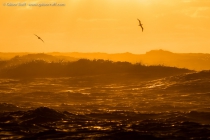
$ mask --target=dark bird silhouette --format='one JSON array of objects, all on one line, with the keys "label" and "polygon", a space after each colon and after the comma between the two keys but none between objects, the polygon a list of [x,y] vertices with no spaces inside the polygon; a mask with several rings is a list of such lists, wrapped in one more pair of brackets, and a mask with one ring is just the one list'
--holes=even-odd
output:
[{"label": "dark bird silhouette", "polygon": [[143,32],[143,28],[144,30],[143,25],[139,19],[136,19],[139,21],[139,25],[142,29],[142,33]]},{"label": "dark bird silhouette", "polygon": [[33,34],[39,38],[37,39],[39,39],[44,42],[41,37],[40,37],[35,34]]}]

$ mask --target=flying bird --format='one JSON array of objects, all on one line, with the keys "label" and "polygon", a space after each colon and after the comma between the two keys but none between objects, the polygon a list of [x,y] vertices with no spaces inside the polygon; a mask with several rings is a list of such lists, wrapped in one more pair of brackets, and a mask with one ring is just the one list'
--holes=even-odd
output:
[{"label": "flying bird", "polygon": [[139,19],[136,19],[139,21],[139,25],[142,29],[142,33],[143,32],[143,28],[144,30],[143,25]]},{"label": "flying bird", "polygon": [[41,37],[40,37],[35,34],[33,34],[39,38],[37,39],[39,39],[44,42]]}]

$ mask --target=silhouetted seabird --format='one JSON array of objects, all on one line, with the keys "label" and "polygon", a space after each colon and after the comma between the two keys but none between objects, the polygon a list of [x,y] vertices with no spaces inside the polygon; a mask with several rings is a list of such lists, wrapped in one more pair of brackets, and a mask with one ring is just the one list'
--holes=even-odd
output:
[{"label": "silhouetted seabird", "polygon": [[33,34],[39,38],[37,39],[39,39],[44,42],[41,38],[42,37],[40,37],[35,34]]},{"label": "silhouetted seabird", "polygon": [[139,21],[139,25],[142,29],[142,33],[143,31],[143,24],[141,24],[141,22],[138,18],[137,20]]}]

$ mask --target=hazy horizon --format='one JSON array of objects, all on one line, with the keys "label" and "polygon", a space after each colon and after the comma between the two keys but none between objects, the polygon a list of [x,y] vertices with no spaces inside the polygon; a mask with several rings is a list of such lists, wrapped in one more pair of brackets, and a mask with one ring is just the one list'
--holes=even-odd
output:
[{"label": "hazy horizon", "polygon": [[31,54],[36,53],[36,54],[43,53],[47,53],[45,54],[50,53],[90,53],[88,54],[95,53],[110,54],[123,54],[128,53],[136,55],[143,54],[147,54],[148,52],[155,51],[164,51],[177,54],[210,54],[210,52],[189,52],[191,51],[187,52],[177,52],[164,49],[152,49],[154,50],[149,50],[141,53],[129,52],[130,51],[118,52],[103,52],[91,51],[93,52],[89,51],[91,52],[86,51],[82,52],[84,51],[66,51],[68,52],[64,51],[48,51],[44,52],[40,51],[30,51],[32,52],[28,51],[0,51],[0,53],[33,53]]},{"label": "hazy horizon", "polygon": [[210,58],[210,54],[206,53],[176,53],[164,50],[152,50],[143,54],[135,54],[127,52],[123,53],[111,53],[113,54],[106,53],[94,52],[90,53],[86,52],[51,52],[45,53],[41,52],[37,53],[33,52],[33,53],[24,52],[20,53],[16,52],[12,53],[0,53],[0,60],[6,60],[19,58],[21,60],[19,61],[26,60],[35,60],[39,59],[50,61],[61,61],[59,60],[68,61],[75,61],[81,59],[97,60],[98,59],[108,60],[116,62],[118,61],[125,62],[129,62],[133,64],[138,63],[140,63],[144,65],[161,65],[174,67],[181,68],[187,68],[187,69],[199,71],[204,70],[209,70],[210,68],[209,64]]}]

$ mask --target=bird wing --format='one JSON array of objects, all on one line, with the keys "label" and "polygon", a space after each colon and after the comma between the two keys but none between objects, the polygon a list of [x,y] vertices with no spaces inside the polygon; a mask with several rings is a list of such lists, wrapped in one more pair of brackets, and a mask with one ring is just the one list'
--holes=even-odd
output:
[{"label": "bird wing", "polygon": [[33,35],[37,36],[38,38],[40,37],[35,34]]},{"label": "bird wing", "polygon": [[44,42],[41,38],[39,39],[42,40]]},{"label": "bird wing", "polygon": [[137,20],[139,21],[139,25],[141,25],[141,22],[138,18]]},{"label": "bird wing", "polygon": [[142,31],[142,33],[144,29],[141,25]]}]

